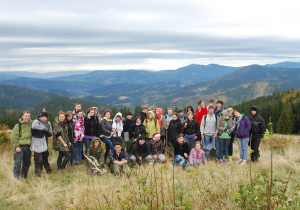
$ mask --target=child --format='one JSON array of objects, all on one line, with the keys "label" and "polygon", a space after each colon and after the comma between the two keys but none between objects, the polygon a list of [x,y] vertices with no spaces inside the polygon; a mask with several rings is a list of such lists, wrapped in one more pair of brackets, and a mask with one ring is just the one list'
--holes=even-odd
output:
[{"label": "child", "polygon": [[190,151],[189,157],[189,161],[190,165],[196,167],[197,169],[201,163],[205,165],[207,164],[207,160],[205,154],[206,153],[202,150],[202,146],[200,141],[198,141],[195,143],[195,147]]},{"label": "child", "polygon": [[177,163],[184,168],[186,168],[185,167],[189,161],[188,159],[189,157],[189,147],[187,143],[188,142],[184,142],[184,136],[181,132],[178,136],[176,143],[175,141],[174,150],[174,164],[178,164]]},{"label": "child", "polygon": [[222,163],[223,163],[223,155],[225,155],[225,158],[224,163],[227,163],[228,159],[228,149],[230,141],[230,134],[229,129],[233,128],[232,127],[232,119],[230,118],[229,117],[226,110],[224,110],[223,112],[222,110],[221,116],[218,120],[217,125],[219,137],[220,141],[219,142],[220,149],[219,158],[220,158],[219,162]]},{"label": "child", "polygon": [[75,126],[75,132],[74,130],[76,140],[75,147],[75,149],[74,164],[81,164],[82,160],[82,156],[84,139],[84,129],[85,131],[84,122],[83,112],[80,108],[76,111],[76,115],[74,115],[73,120],[73,122]]},{"label": "child", "polygon": [[190,149],[192,149],[194,147],[196,139],[197,139],[200,134],[200,128],[197,120],[194,120],[194,114],[192,112],[188,112],[187,115],[188,119],[187,122],[185,122],[183,130],[185,135],[184,134],[185,140],[188,144]]}]

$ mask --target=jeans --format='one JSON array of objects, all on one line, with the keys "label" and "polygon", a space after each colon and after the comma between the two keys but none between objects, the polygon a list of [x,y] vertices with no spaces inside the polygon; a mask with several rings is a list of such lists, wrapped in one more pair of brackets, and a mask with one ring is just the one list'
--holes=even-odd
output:
[{"label": "jeans", "polygon": [[76,141],[75,146],[74,144],[75,148],[75,154],[73,162],[76,163],[80,163],[82,162],[82,158],[83,146],[84,141]]},{"label": "jeans", "polygon": [[251,153],[251,159],[254,163],[254,161],[258,161],[258,159],[260,156],[259,151],[259,147],[261,140],[261,136],[259,135],[252,135],[251,143],[250,147],[251,145],[251,149],[254,151]]},{"label": "jeans", "polygon": [[228,159],[228,148],[230,143],[230,139],[220,139],[219,144],[220,148],[219,146],[219,158],[222,159],[223,159],[223,155],[225,155],[225,159]]},{"label": "jeans", "polygon": [[111,141],[113,145],[117,142],[122,143],[122,141],[121,137],[113,137],[112,136]]},{"label": "jeans", "polygon": [[31,154],[30,145],[20,145],[21,152],[16,152],[16,150],[14,150],[14,154],[13,156],[14,162],[13,173],[15,178],[19,179],[20,173],[21,171],[21,177],[25,178],[26,179],[28,175],[28,171],[31,163]]},{"label": "jeans", "polygon": [[215,139],[215,147],[216,149],[215,158],[219,160],[220,159],[219,155],[220,151],[220,144],[219,146],[220,142],[220,138],[218,137],[216,138]]},{"label": "jeans", "polygon": [[[70,158],[70,153],[67,151],[59,151],[59,155],[57,161],[57,166],[58,170],[65,169],[67,163],[69,162]],[[62,160],[63,157],[65,157],[63,161]]]},{"label": "jeans", "polygon": [[106,147],[106,151],[104,155],[104,159],[105,157],[104,162],[105,162],[107,158],[110,151],[111,149],[113,152],[114,148],[112,141],[108,138],[106,137],[101,137],[101,139],[100,137],[101,141],[105,143]]},{"label": "jeans", "polygon": [[233,155],[233,143],[235,135],[233,134],[231,134],[231,137],[228,149],[228,153],[230,157],[231,156]]},{"label": "jeans", "polygon": [[[214,135],[208,135],[204,134],[204,141],[205,145],[209,145],[215,138]],[[205,148],[204,152],[205,150],[205,154],[208,161],[210,158],[210,150],[206,150]]]},{"label": "jeans", "polygon": [[176,155],[174,156],[174,160],[173,164],[177,164],[177,163],[181,166],[189,160],[185,158],[182,160],[182,156],[180,155]]},{"label": "jeans", "polygon": [[248,146],[249,138],[241,138],[243,139],[237,138],[239,146],[240,152],[240,159],[245,160],[247,160],[248,152]]},{"label": "jeans", "polygon": [[85,149],[85,155],[87,155],[87,152],[90,146],[91,140],[93,139],[85,138],[84,137]]}]

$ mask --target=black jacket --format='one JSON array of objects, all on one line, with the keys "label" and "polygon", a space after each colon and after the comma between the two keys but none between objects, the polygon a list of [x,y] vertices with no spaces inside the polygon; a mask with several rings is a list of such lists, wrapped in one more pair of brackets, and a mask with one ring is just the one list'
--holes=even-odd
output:
[{"label": "black jacket", "polygon": [[140,134],[142,136],[143,136],[147,135],[146,134],[145,126],[142,124],[138,125],[134,124],[131,128],[131,131],[133,138],[138,138]]},{"label": "black jacket", "polygon": [[122,136],[124,139],[124,132],[129,132],[129,137],[131,140],[132,136],[132,131],[131,133],[132,128],[131,127],[135,124],[134,120],[130,120],[126,118],[123,120],[123,127]]},{"label": "black jacket", "polygon": [[262,139],[264,132],[265,134],[266,128],[265,122],[264,120],[258,113],[258,107],[254,106],[250,108],[254,108],[256,110],[256,114],[254,115],[251,114],[249,117],[250,123],[251,123],[251,127],[250,134],[255,135],[259,135]]},{"label": "black jacket", "polygon": [[85,117],[84,118],[84,125],[85,129],[84,134],[88,136],[99,136],[99,121],[97,116],[92,116],[89,120],[87,116]]},{"label": "black jacket", "polygon": [[132,155],[136,157],[136,160],[139,165],[141,165],[141,161],[139,157],[143,157],[141,158],[143,159],[149,155],[150,155],[150,147],[148,143],[146,142],[142,145],[141,146],[137,140],[133,145],[132,148],[131,153],[132,151]]},{"label": "black jacket", "polygon": [[137,116],[141,117],[141,122],[143,125],[144,120],[147,118],[147,114],[141,111],[140,111]]},{"label": "black jacket", "polygon": [[121,151],[119,155],[118,156],[115,150],[114,150],[109,153],[109,158],[111,163],[113,163],[115,161],[122,161],[122,159],[124,159],[128,161],[129,163],[129,156],[127,152],[125,152],[122,148]]},{"label": "black jacket", "polygon": [[176,141],[174,147],[174,156],[177,155],[182,155],[180,156],[184,157],[184,153],[188,153],[186,154],[189,155],[189,147],[187,143],[188,142],[184,142],[184,143],[181,147],[178,141]]},{"label": "black jacket", "polygon": [[168,135],[169,139],[173,141],[175,141],[176,140],[179,133],[183,133],[182,128],[182,124],[180,119],[176,119],[178,120],[171,120],[169,124]]},{"label": "black jacket", "polygon": [[72,118],[69,122],[68,119],[66,122],[68,129],[69,142],[74,143],[75,133],[74,134],[75,130],[75,126],[73,122],[73,120]]},{"label": "black jacket", "polygon": [[191,121],[189,120],[188,119],[187,126],[188,127],[184,128],[184,134],[189,135],[196,134],[198,137],[200,134],[200,128],[197,120],[195,119]]}]

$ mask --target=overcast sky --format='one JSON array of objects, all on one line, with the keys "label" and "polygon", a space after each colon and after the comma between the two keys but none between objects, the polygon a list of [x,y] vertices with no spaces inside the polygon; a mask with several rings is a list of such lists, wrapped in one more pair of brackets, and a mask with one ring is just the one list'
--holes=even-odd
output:
[{"label": "overcast sky", "polygon": [[123,69],[147,69],[151,70],[174,69],[191,64],[209,64],[213,63],[234,66],[242,66],[252,64],[260,64],[275,63],[283,61],[300,61],[300,30],[299,26],[300,14],[300,1],[296,0],[275,1],[271,0],[253,0],[249,1],[235,0],[179,0],[152,0],[148,1],[140,0],[54,0],[50,1],[42,0],[14,0],[6,1],[2,0],[0,4],[0,71],[24,70],[41,72],[67,70],[100,70]]}]

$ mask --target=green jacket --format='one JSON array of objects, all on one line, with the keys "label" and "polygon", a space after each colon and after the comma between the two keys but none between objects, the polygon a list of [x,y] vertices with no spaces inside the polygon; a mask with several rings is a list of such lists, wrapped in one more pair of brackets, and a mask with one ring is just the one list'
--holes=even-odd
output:
[{"label": "green jacket", "polygon": [[[58,120],[58,118],[55,118],[55,121],[53,127],[53,141],[56,141],[56,143],[59,149],[57,150],[60,151],[70,151],[69,146],[69,139],[68,132],[68,128],[66,123],[63,123]],[[57,137],[60,135],[64,141],[68,146],[68,147],[64,147],[63,145]]]},{"label": "green jacket", "polygon": [[[148,113],[152,114],[153,118],[151,120],[147,117],[144,121],[143,124],[145,127],[146,133],[147,133],[145,137],[149,138],[153,138],[153,134],[156,133],[160,133],[160,127],[159,122],[155,119],[154,114],[152,111],[148,111]],[[155,122],[156,120],[156,124]],[[149,130],[149,134],[148,132]]]},{"label": "green jacket", "polygon": [[[104,162],[104,151],[102,147],[101,146],[101,140],[99,145],[97,149],[97,151],[94,147],[94,139],[98,138],[99,139],[97,136],[96,138],[94,138],[91,142],[90,146],[88,150],[87,156],[91,156],[95,158],[100,166],[100,167],[103,166]],[[91,165],[89,161],[88,160],[87,162],[90,167]]]},{"label": "green jacket", "polygon": [[[30,119],[28,123],[23,122],[23,119],[21,118],[20,117],[19,121],[18,125],[17,123],[14,127],[11,136],[11,141],[15,149],[16,148],[20,146],[18,145],[31,145],[31,141],[32,135],[31,129],[33,121]],[[19,123],[22,125],[21,126],[21,132],[19,129]]]}]

